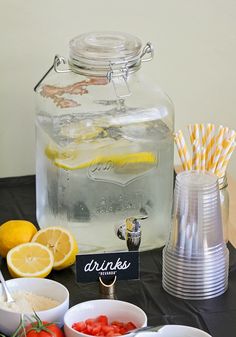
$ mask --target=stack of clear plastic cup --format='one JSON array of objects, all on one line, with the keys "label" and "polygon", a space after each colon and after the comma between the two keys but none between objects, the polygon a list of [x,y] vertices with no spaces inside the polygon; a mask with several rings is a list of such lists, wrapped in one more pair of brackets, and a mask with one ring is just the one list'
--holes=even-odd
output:
[{"label": "stack of clear plastic cup", "polygon": [[163,287],[168,293],[180,298],[189,299],[206,299],[216,297],[227,291],[228,282],[229,253],[223,238],[220,201],[219,191],[217,177],[212,174],[194,171],[185,171],[177,175],[174,194],[174,214],[169,240],[163,251],[163,276],[162,281]]}]

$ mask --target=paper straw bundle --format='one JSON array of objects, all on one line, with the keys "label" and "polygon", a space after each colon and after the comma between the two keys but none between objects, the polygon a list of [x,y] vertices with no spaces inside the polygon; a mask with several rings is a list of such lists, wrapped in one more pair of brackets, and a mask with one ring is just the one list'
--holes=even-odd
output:
[{"label": "paper straw bundle", "polygon": [[201,124],[188,125],[188,129],[192,151],[192,157],[189,152],[182,131],[180,130],[174,134],[174,138],[181,161],[183,170],[187,170],[208,171],[216,174],[219,178],[224,176],[231,156],[236,146],[235,137],[236,139],[236,131],[230,129],[221,125],[218,128],[213,124],[208,123],[207,125]]}]

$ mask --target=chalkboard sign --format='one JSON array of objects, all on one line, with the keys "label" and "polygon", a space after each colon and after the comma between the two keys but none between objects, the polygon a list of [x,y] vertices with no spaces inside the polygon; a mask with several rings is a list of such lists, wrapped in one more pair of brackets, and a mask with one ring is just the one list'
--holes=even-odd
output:
[{"label": "chalkboard sign", "polygon": [[131,252],[106,253],[96,254],[80,254],[76,256],[76,274],[77,282],[91,282],[98,281],[98,278],[101,277],[105,279],[111,279],[115,277],[115,275],[117,280],[139,279],[139,251],[135,251]]}]

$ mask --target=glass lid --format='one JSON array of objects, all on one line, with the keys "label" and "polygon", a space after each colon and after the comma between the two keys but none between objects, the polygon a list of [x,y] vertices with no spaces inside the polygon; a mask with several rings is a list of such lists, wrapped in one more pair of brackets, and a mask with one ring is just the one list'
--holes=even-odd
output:
[{"label": "glass lid", "polygon": [[71,66],[90,69],[93,68],[101,71],[102,69],[107,70],[111,65],[115,67],[119,65],[125,65],[129,68],[140,63],[140,57],[142,50],[142,41],[136,37],[126,33],[116,32],[101,32],[91,32],[80,35],[72,39],[69,44],[70,50],[69,62]]}]

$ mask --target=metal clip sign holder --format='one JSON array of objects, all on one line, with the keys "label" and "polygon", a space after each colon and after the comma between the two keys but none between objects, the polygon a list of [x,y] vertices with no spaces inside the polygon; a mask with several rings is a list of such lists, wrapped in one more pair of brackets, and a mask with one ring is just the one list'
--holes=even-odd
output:
[{"label": "metal clip sign holder", "polygon": [[111,282],[107,283],[103,280],[101,276],[99,278],[99,287],[100,293],[103,298],[112,299],[116,299],[115,290],[115,286],[117,278],[115,274],[113,281],[112,279]]}]

